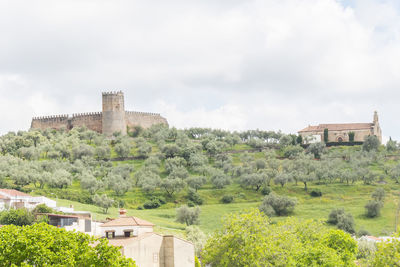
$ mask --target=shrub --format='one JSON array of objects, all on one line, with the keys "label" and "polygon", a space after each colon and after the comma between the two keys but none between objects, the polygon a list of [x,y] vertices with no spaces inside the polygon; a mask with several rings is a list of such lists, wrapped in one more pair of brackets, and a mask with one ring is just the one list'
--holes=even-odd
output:
[{"label": "shrub", "polygon": [[337,228],[352,234],[355,233],[354,225],[354,221],[353,216],[349,213],[346,213],[338,215],[337,220],[338,218]]},{"label": "shrub", "polygon": [[203,200],[197,192],[193,189],[189,188],[187,197],[188,199],[189,200],[195,204],[200,205],[204,204],[203,203]]},{"label": "shrub", "polygon": [[358,240],[358,248],[357,259],[364,259],[367,261],[371,260],[373,258],[376,251],[376,247],[375,243],[367,240]]},{"label": "shrub", "polygon": [[196,255],[195,258],[195,267],[201,267],[201,264],[198,258],[197,257]]},{"label": "shrub", "polygon": [[366,212],[366,216],[372,218],[380,216],[380,210],[382,207],[382,202],[375,200],[370,200],[365,206]]},{"label": "shrub", "polygon": [[367,230],[361,229],[357,232],[357,236],[360,237],[365,236],[369,236],[370,234]]},{"label": "shrub", "polygon": [[322,193],[320,189],[313,189],[310,193],[311,196],[314,197],[321,197],[322,195]]},{"label": "shrub", "polygon": [[153,209],[157,208],[161,206],[160,202],[156,199],[151,199],[153,200],[148,201],[143,204],[143,207],[146,209]]},{"label": "shrub", "polygon": [[372,193],[371,197],[375,200],[381,202],[383,202],[385,197],[385,192],[383,188],[378,188]]},{"label": "shrub", "polygon": [[281,216],[289,214],[292,212],[297,202],[297,198],[292,198],[285,196],[280,196],[274,193],[272,193],[266,196],[265,196],[263,201],[260,207],[260,210],[263,211],[269,212],[270,210],[269,206],[272,208],[277,216]]},{"label": "shrub", "polygon": [[6,225],[10,225],[11,224],[19,226],[30,225],[34,223],[35,219],[35,218],[32,212],[31,212],[26,209],[11,209],[7,211],[2,211],[0,214],[0,224]]},{"label": "shrub", "polygon": [[334,225],[337,225],[338,221],[338,216],[343,214],[345,213],[343,208],[335,208],[337,209],[333,209],[330,213],[328,217],[327,223]]},{"label": "shrub", "polygon": [[181,223],[185,223],[187,226],[195,224],[199,224],[200,207],[189,208],[188,206],[184,205],[177,209],[176,217],[176,221],[180,222]]},{"label": "shrub", "polygon": [[234,197],[230,195],[225,195],[221,198],[221,202],[225,204],[227,204],[233,202]]},{"label": "shrub", "polygon": [[265,197],[265,195],[269,195],[272,191],[270,187],[266,186],[268,187],[263,187],[261,191],[261,192]]},{"label": "shrub", "polygon": [[44,204],[40,204],[38,205],[34,208],[32,212],[35,214],[38,213],[53,213],[54,211],[53,209],[49,207]]}]

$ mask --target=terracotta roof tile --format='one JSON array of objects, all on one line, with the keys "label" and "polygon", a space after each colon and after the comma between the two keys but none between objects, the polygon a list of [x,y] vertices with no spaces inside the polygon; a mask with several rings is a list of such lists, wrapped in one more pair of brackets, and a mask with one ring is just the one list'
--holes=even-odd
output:
[{"label": "terracotta roof tile", "polygon": [[112,220],[101,225],[101,227],[118,226],[153,226],[155,225],[151,223],[142,219],[132,216],[129,216],[125,217],[120,217],[116,219]]},{"label": "terracotta roof tile", "polygon": [[4,193],[12,196],[18,196],[31,197],[31,196],[25,193],[12,189],[0,189],[0,193]]}]

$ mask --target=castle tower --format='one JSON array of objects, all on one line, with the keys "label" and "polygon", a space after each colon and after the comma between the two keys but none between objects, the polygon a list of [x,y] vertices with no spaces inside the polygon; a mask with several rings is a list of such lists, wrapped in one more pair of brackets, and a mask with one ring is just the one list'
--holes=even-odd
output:
[{"label": "castle tower", "polygon": [[125,116],[124,99],[124,95],[122,91],[117,92],[103,92],[102,97],[102,133],[110,137],[114,132],[120,132],[124,135],[127,133]]}]

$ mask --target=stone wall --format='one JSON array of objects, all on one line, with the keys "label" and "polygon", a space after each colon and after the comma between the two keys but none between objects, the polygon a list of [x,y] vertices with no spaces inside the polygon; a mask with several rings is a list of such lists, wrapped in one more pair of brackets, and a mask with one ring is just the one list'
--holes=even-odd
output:
[{"label": "stone wall", "polygon": [[164,124],[168,125],[168,123],[166,119],[159,114],[155,113],[137,112],[127,111],[125,117],[128,128],[132,128],[135,126],[140,126],[146,129],[150,127],[155,124]]},{"label": "stone wall", "polygon": [[[354,132],[355,133],[354,137],[354,141],[357,142],[364,142],[365,138],[370,135],[374,135],[373,130],[364,129],[362,130],[353,130],[333,131],[328,131],[328,142],[338,142],[339,137],[341,137],[343,142],[349,142],[349,137],[348,133],[350,132]],[[304,141],[308,136],[320,136],[320,140],[323,141],[324,139],[324,133],[320,131],[315,131],[311,132],[302,132],[299,134],[303,137]]]},{"label": "stone wall", "polygon": [[32,120],[31,125],[31,129],[38,129],[42,130],[49,129],[58,129],[56,130],[63,129],[68,129],[69,122],[69,116],[67,115],[55,115],[57,116],[52,116],[34,117]]},{"label": "stone wall", "polygon": [[95,131],[99,133],[102,133],[102,113],[100,112],[94,112],[90,113],[87,113],[73,114],[71,120],[71,127],[80,127],[84,126],[89,129],[93,131]]}]

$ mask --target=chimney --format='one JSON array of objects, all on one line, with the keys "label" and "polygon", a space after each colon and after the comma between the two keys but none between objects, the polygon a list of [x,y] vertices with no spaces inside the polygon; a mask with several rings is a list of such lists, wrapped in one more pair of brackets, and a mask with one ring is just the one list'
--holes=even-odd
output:
[{"label": "chimney", "polygon": [[119,216],[122,217],[126,217],[127,210],[126,212],[126,210],[121,208],[120,210],[119,208]]}]

